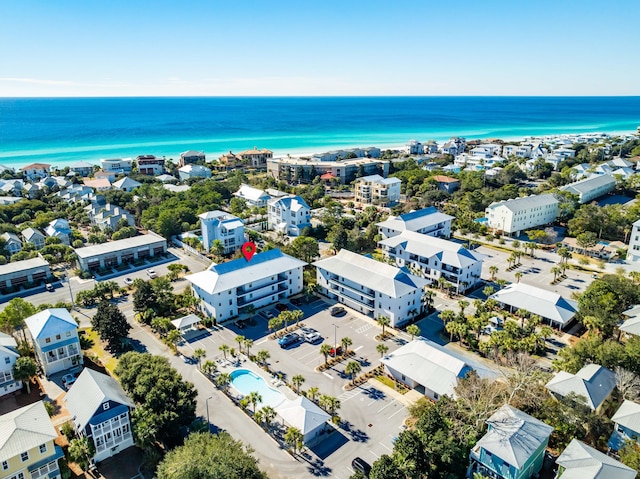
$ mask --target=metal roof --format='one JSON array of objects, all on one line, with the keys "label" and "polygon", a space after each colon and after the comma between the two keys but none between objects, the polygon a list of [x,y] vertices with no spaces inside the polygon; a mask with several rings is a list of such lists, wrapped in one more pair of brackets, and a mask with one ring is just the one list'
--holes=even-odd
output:
[{"label": "metal roof", "polygon": [[609,456],[582,442],[574,438],[557,459],[556,463],[564,468],[564,470],[561,475],[562,479],[633,479],[638,475],[636,471]]},{"label": "metal roof", "polygon": [[535,207],[550,205],[556,205],[560,202],[551,194],[542,194],[540,195],[532,195],[524,197],[505,200],[490,204],[488,208],[495,208],[503,206],[514,212],[519,212],[525,210],[525,211]]},{"label": "metal roof", "polygon": [[627,400],[625,400],[611,419],[614,422],[619,424],[624,427],[636,432],[640,433],[640,404]]},{"label": "metal roof", "polygon": [[291,426],[298,428],[304,436],[312,432],[322,426],[332,417],[311,401],[305,397],[301,396],[294,400],[286,400],[275,408],[279,416]]},{"label": "metal roof", "polygon": [[42,401],[40,401],[0,416],[0,462],[6,461],[20,454],[57,438],[58,436]]},{"label": "metal roof", "polygon": [[2,265],[0,265],[0,276],[11,273],[15,273],[41,267],[49,268],[48,262],[41,257],[37,257],[31,259],[12,262]]},{"label": "metal roof", "polygon": [[34,339],[45,338],[58,334],[64,333],[71,330],[77,330],[78,326],[68,310],[61,308],[51,308],[42,311],[25,319],[26,325]]},{"label": "metal roof", "polygon": [[85,368],[65,396],[64,401],[68,410],[74,418],[75,423],[79,428],[84,429],[94,415],[99,409],[104,402],[111,401],[131,407],[135,407],[133,403],[116,380],[110,376],[98,372],[88,368]]},{"label": "metal roof", "polygon": [[162,242],[166,243],[166,239],[154,233],[150,233],[145,235],[141,235],[123,239],[75,249],[75,252],[79,258],[87,258],[108,253],[115,253],[118,251],[133,248],[138,248]]},{"label": "metal roof", "polygon": [[375,224],[376,226],[388,228],[393,230],[402,231],[406,230],[415,231],[444,222],[452,221],[455,217],[439,212],[434,206],[404,214],[397,217],[390,217],[383,222]]},{"label": "metal roof", "polygon": [[397,298],[412,292],[417,288],[422,289],[429,281],[413,275],[405,268],[400,268],[342,249],[338,254],[312,263],[317,267],[371,289],[377,292],[381,292],[391,297]]},{"label": "metal roof", "polygon": [[588,407],[595,410],[602,404],[611,393],[616,386],[616,381],[615,374],[611,371],[601,366],[594,364],[589,364],[580,369],[576,375],[563,371],[560,372],[546,384],[546,388],[550,391],[564,397],[572,393],[583,398]]}]

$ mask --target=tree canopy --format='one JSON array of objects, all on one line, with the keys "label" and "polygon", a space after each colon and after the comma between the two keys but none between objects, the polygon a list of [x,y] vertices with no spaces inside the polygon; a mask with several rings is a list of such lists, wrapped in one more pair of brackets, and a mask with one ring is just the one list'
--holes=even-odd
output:
[{"label": "tree canopy", "polygon": [[107,301],[103,300],[98,306],[97,311],[91,321],[92,326],[98,333],[101,339],[109,344],[109,349],[117,351],[122,349],[123,340],[127,338],[131,327],[123,313],[120,311],[118,307]]}]

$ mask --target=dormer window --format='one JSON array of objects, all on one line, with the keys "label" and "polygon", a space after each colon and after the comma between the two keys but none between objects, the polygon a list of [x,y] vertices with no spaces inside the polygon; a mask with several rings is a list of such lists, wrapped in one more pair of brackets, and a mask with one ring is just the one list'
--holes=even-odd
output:
[{"label": "dormer window", "polygon": [[109,409],[110,405],[109,406],[109,402],[104,402],[102,406],[105,411]]}]

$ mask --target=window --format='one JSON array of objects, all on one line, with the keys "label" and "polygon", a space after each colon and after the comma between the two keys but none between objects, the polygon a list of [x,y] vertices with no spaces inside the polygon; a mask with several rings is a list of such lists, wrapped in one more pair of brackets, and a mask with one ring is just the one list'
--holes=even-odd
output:
[{"label": "window", "polygon": [[10,364],[10,357],[6,357],[4,358],[5,360],[5,364]]},{"label": "window", "polygon": [[39,446],[39,450],[40,454],[43,454],[47,452],[47,447],[46,443]]},{"label": "window", "polygon": [[3,470],[7,470],[9,468],[8,461],[2,461],[2,468]]},{"label": "window", "polygon": [[45,341],[46,344],[49,344],[51,342],[51,338],[46,338]]},{"label": "window", "polygon": [[72,334],[71,331],[67,331],[66,333],[66,337],[71,337]]},{"label": "window", "polygon": [[24,452],[20,455],[22,463],[29,460],[29,454],[28,452]]},{"label": "window", "polygon": [[61,335],[59,334],[56,335],[56,340],[60,340],[61,339]]},{"label": "window", "polygon": [[109,402],[107,402],[103,404],[103,410],[108,410],[110,406]]}]

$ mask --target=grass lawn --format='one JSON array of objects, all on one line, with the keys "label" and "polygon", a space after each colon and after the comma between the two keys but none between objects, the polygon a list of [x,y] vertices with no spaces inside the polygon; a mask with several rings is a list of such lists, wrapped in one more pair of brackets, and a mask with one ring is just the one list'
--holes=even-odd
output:
[{"label": "grass lawn", "polygon": [[83,329],[85,338],[92,344],[89,349],[85,350],[89,356],[94,356],[98,358],[104,367],[106,367],[112,374],[118,364],[118,360],[105,350],[97,332],[90,328]]}]

